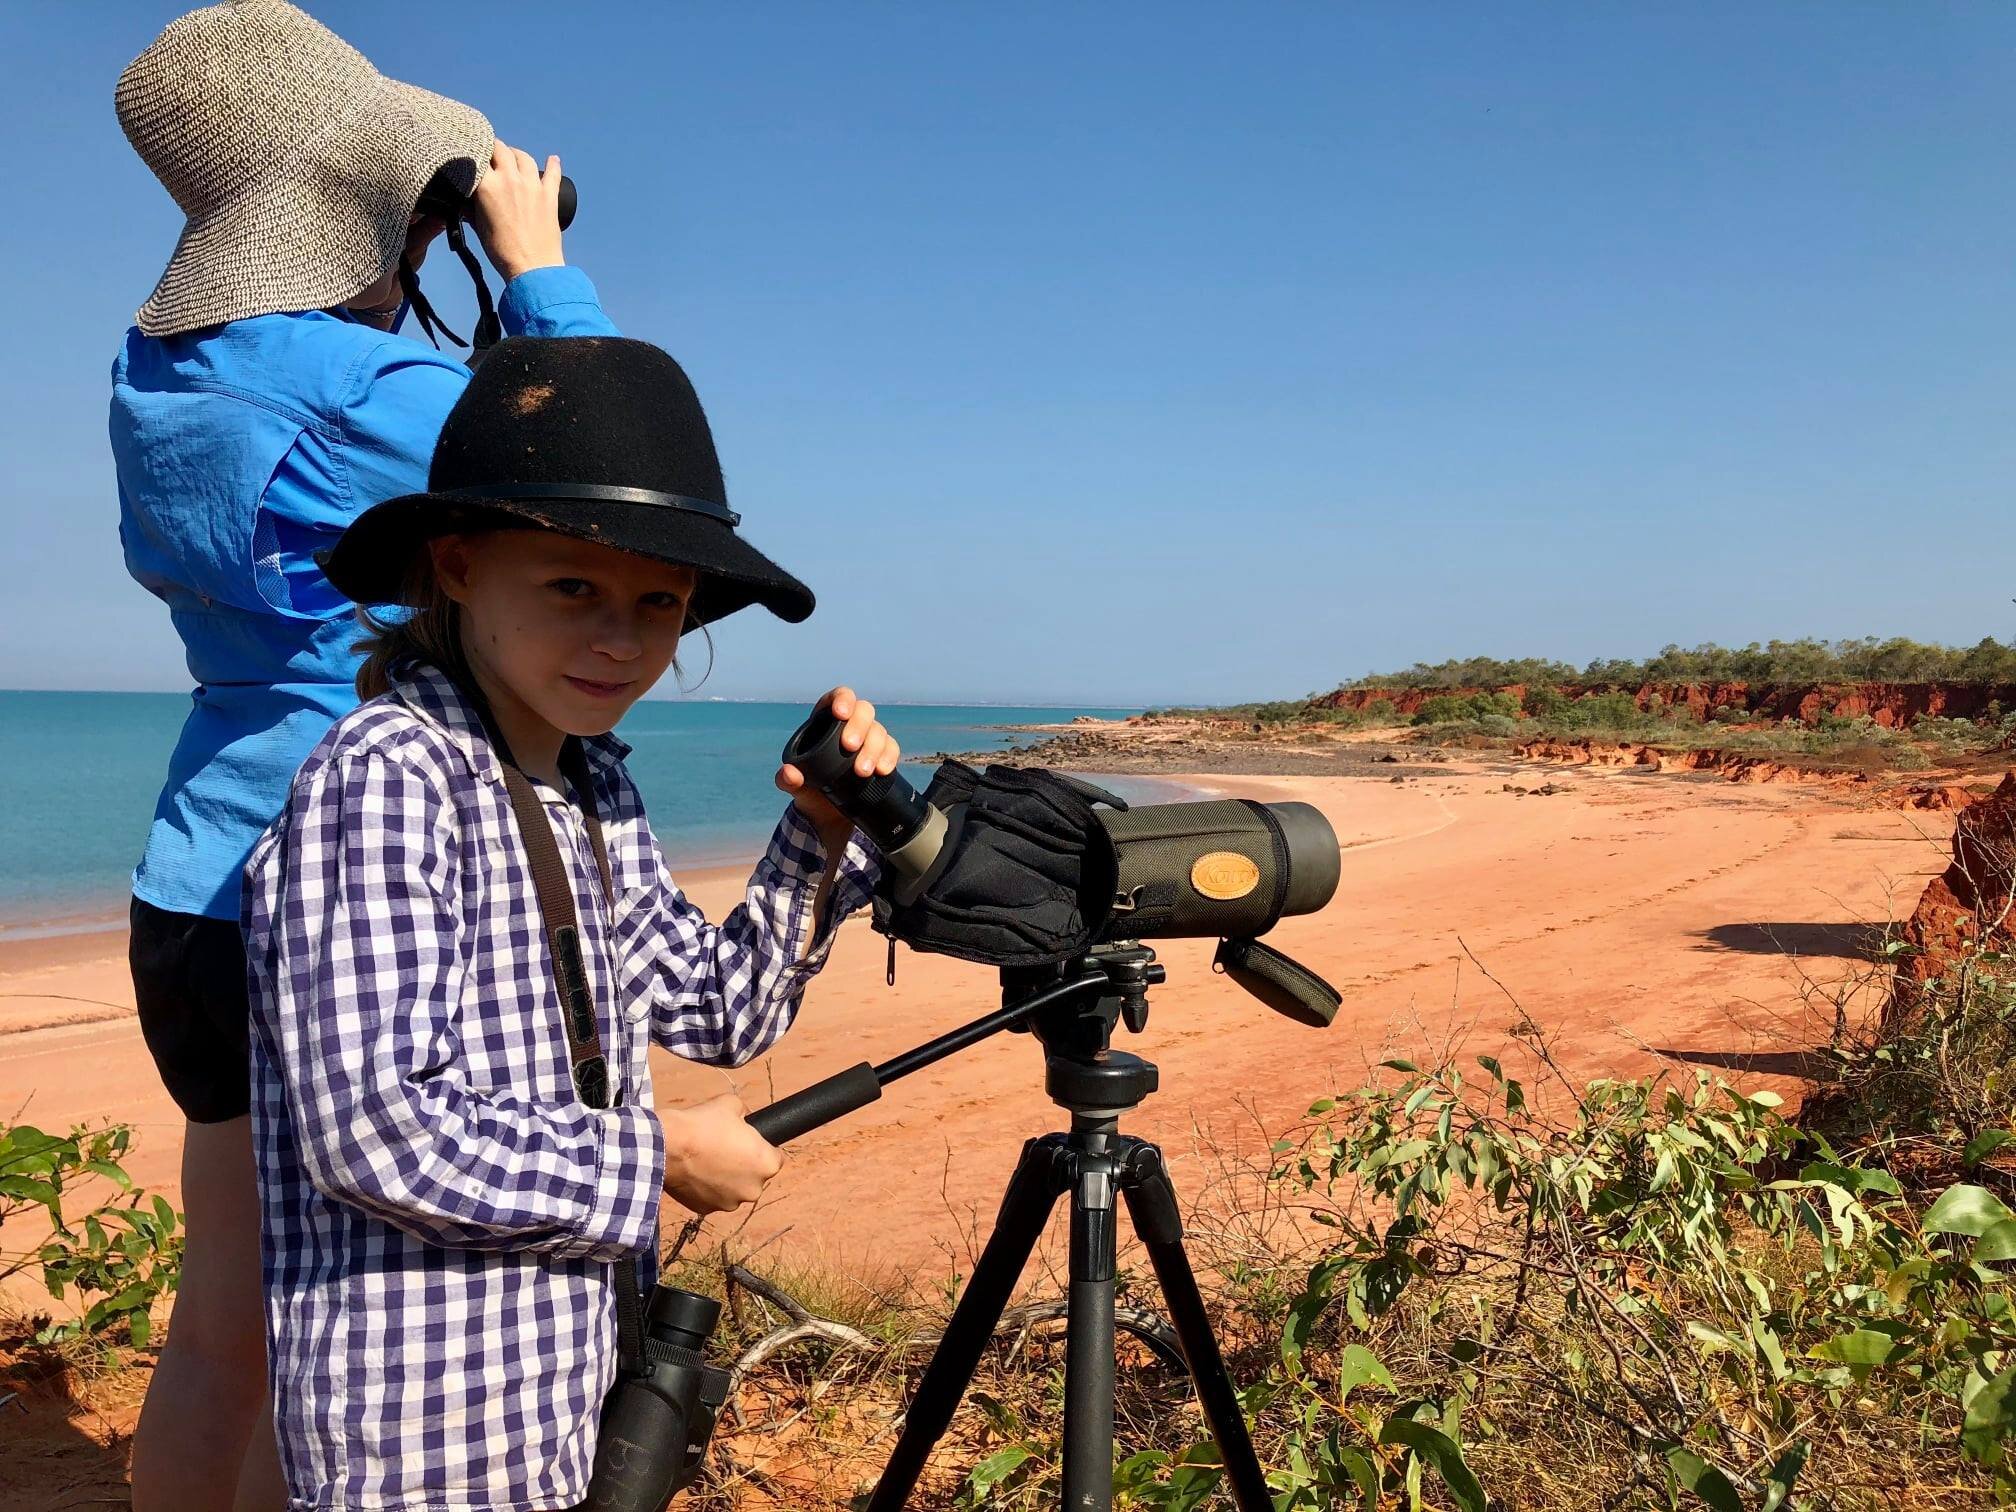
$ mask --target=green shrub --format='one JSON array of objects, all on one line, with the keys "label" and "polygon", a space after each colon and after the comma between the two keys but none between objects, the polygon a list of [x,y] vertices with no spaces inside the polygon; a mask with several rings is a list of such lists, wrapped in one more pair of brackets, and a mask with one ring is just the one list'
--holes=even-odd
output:
[{"label": "green shrub", "polygon": [[[179,1277],[182,1248],[179,1214],[159,1195],[149,1200],[135,1189],[120,1162],[131,1143],[130,1127],[75,1128],[66,1136],[53,1136],[28,1125],[0,1126],[0,1223],[43,1207],[53,1230],[48,1239],[28,1251],[0,1252],[0,1280],[25,1270],[37,1269],[51,1296],[61,1301],[73,1288],[81,1299],[94,1298],[80,1318],[50,1324],[36,1335],[37,1344],[54,1344],[80,1337],[101,1339],[122,1325],[133,1347],[145,1347],[150,1334],[150,1309],[156,1298],[173,1291]],[[120,1192],[77,1217],[66,1212],[66,1197],[80,1181],[93,1176],[108,1180]]]},{"label": "green shrub", "polygon": [[1570,700],[1555,688],[1547,685],[1536,685],[1526,688],[1522,702],[1523,713],[1535,719],[1545,721],[1556,718],[1568,707]]},{"label": "green shrub", "polygon": [[[1455,1065],[1386,1061],[1394,1077],[1312,1106],[1307,1136],[1277,1146],[1287,1199],[1334,1232],[1288,1304],[1273,1365],[1249,1394],[1280,1509],[1417,1504],[1434,1483],[1434,1503],[1483,1512],[1487,1506],[1615,1504],[1678,1506],[1682,1488],[1712,1507],[1781,1508],[1799,1485],[1865,1485],[1886,1506],[1884,1479],[2016,1495],[2016,1321],[2003,1265],[2016,1257],[2016,1215],[1989,1189],[1967,1181],[1916,1198],[1881,1164],[1881,1149],[1839,1151],[1778,1116],[1778,1097],[1699,1078],[1690,1092],[1656,1082],[1598,1081],[1576,1090],[1564,1119],[1543,1115],[1494,1057],[1479,1057],[1480,1078]],[[1178,1488],[1210,1489],[1207,1445],[1136,1464],[1142,1505],[1195,1506]],[[1898,1441],[1915,1445],[1911,1463],[1897,1463]]]},{"label": "green shrub", "polygon": [[1640,710],[1632,696],[1621,691],[1587,695],[1569,703],[1556,715],[1554,723],[1568,730],[1634,731],[1654,726],[1657,722]]},{"label": "green shrub", "polygon": [[1994,743],[1998,733],[1993,722],[1982,724],[1973,720],[1920,716],[1911,723],[1912,738],[1934,742],[1947,754],[1963,754],[1986,749]]},{"label": "green shrub", "polygon": [[1519,701],[1503,692],[1462,695],[1438,695],[1425,700],[1411,721],[1416,726],[1478,720],[1487,716],[1516,717],[1520,711]]},{"label": "green shrub", "polygon": [[1369,701],[1360,712],[1359,722],[1366,727],[1387,727],[1400,725],[1406,722],[1389,699],[1377,698]]}]

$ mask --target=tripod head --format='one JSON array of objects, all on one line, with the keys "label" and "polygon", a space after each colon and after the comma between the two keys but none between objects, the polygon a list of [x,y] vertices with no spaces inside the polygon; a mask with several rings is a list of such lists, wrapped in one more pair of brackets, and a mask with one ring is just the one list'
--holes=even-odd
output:
[{"label": "tripod head", "polygon": [[1149,989],[1166,981],[1166,969],[1156,962],[1155,951],[1134,941],[1095,947],[1074,961],[1043,968],[1004,968],[1001,973],[1004,1007],[1065,981],[1085,981],[1086,988],[1048,1004],[1009,1028],[1035,1036],[1045,1049],[1046,1091],[1054,1102],[1073,1114],[1074,1121],[1110,1122],[1158,1089],[1158,1070],[1152,1063],[1110,1046],[1116,1026],[1137,1034],[1147,1027]]}]

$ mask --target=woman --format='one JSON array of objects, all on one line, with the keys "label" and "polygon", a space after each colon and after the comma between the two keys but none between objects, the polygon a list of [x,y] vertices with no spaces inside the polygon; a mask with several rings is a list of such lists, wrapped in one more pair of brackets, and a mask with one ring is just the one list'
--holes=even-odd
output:
[{"label": "woman", "polygon": [[130,573],[167,603],[197,687],[133,884],[131,960],[142,1029],[166,1085],[187,1119],[182,1176],[188,1247],[171,1325],[135,1438],[132,1475],[135,1512],[276,1508],[284,1496],[267,1410],[256,1196],[251,1153],[245,964],[239,928],[242,868],[256,837],[281,810],[293,772],[333,722],[354,706],[358,632],[350,605],[325,580],[315,558],[372,502],[422,487],[439,426],[470,379],[466,366],[398,334],[402,261],[417,267],[440,224],[415,213],[422,189],[439,174],[474,201],[473,223],[506,286],[498,310],[510,335],[614,335],[586,276],[564,266],[557,210],[559,169],[501,144],[477,110],[381,76],[358,52],[284,0],[237,0],[181,16],[121,76],[115,101],[125,134],[188,217],[179,244],[114,364],[110,429],[121,498],[121,537]]}]

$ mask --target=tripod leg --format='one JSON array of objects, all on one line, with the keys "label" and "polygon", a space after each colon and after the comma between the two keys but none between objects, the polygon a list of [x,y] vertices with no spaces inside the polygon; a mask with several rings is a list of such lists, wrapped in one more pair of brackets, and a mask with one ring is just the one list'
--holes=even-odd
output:
[{"label": "tripod leg", "polygon": [[901,1434],[868,1505],[868,1512],[901,1512],[934,1447],[948,1426],[1068,1176],[1068,1152],[1054,1139],[1029,1140],[1011,1178],[993,1230],[964,1293],[917,1388]]},{"label": "tripod leg", "polygon": [[1073,1512],[1110,1512],[1114,1455],[1116,1214],[1114,1161],[1104,1153],[1080,1153],[1071,1214],[1069,1288],[1063,1448],[1063,1506]]},{"label": "tripod leg", "polygon": [[1184,1352],[1206,1421],[1219,1447],[1233,1498],[1240,1512],[1270,1512],[1273,1502],[1183,1244],[1180,1210],[1159,1149],[1145,1142],[1134,1142],[1124,1157],[1122,1188],[1133,1224],[1147,1251]]}]

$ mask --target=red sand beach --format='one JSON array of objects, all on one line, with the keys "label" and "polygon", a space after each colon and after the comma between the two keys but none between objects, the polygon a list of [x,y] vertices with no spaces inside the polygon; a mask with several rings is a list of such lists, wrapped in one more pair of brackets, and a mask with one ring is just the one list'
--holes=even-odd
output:
[{"label": "red sand beach", "polygon": [[[1949,816],[1896,809],[1865,793],[1624,770],[1525,768],[1515,785],[1558,789],[1530,797],[1508,790],[1502,764],[1378,767],[1411,775],[1399,782],[1358,777],[1192,777],[1197,786],[1264,799],[1307,799],[1329,814],[1347,851],[1339,895],[1324,914],[1283,923],[1270,938],[1342,988],[1345,1006],[1328,1032],[1280,1020],[1209,970],[1210,941],[1165,942],[1169,983],[1154,993],[1149,1028],[1127,1046],[1160,1064],[1162,1089],[1130,1128],[1168,1143],[1179,1184],[1195,1185],[1192,1126],[1249,1146],[1388,1054],[1426,1052],[1460,1035],[1472,1053],[1504,1051],[1519,1000],[1575,1075],[1644,1071],[1660,1053],[1780,1079],[1826,1034],[1830,1010],[1802,1008],[1801,984],[1838,981],[1855,971],[1858,928],[1907,913],[1926,876],[1942,867]],[[1021,1139],[1057,1125],[1032,1041],[1006,1034],[892,1086],[882,1103],[801,1141],[755,1214],[712,1220],[707,1233],[782,1254],[936,1275],[975,1225],[983,1232]],[[0,949],[0,1109],[48,1128],[108,1119],[135,1125],[131,1172],[145,1187],[175,1195],[181,1121],[154,1077],[132,1013],[122,934],[110,932],[18,942]],[[984,968],[902,952],[895,988],[884,986],[885,942],[861,918],[850,923],[795,1028],[772,1053],[733,1074],[657,1057],[657,1097],[667,1106],[734,1085],[753,1106],[860,1060],[880,1060],[993,1007],[998,986]],[[712,914],[733,905],[739,873],[693,873],[685,885]]]}]

